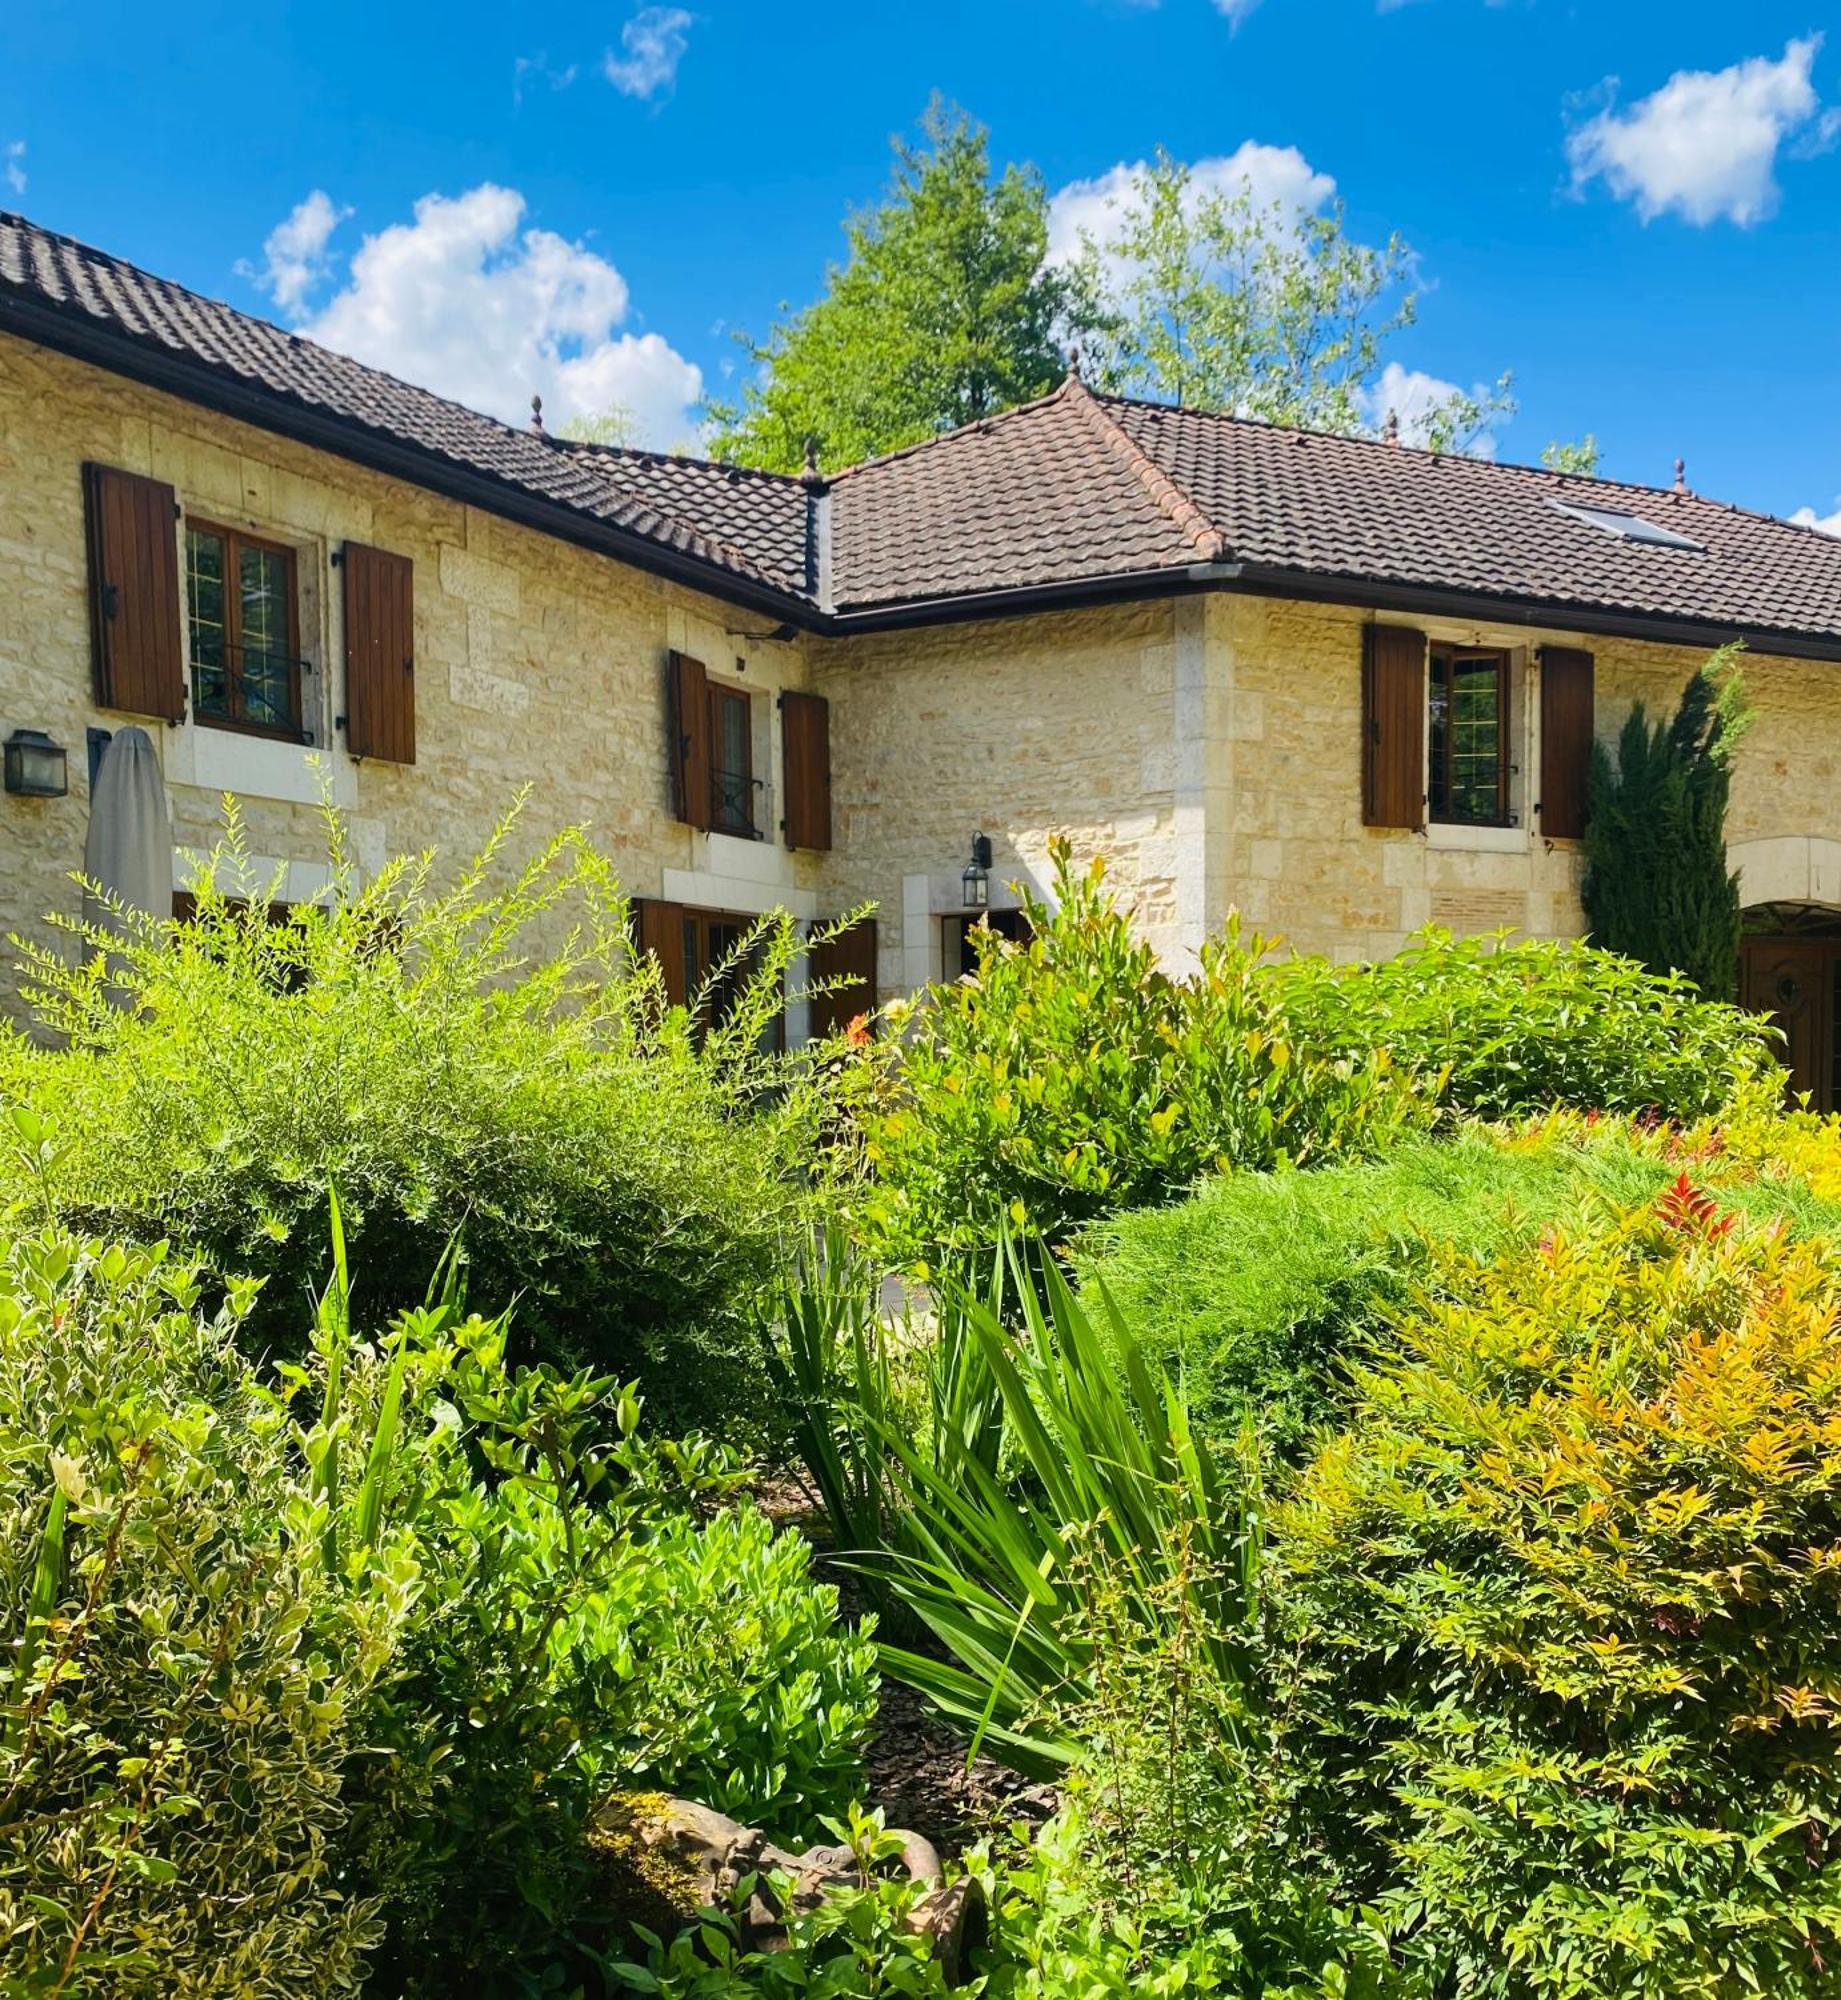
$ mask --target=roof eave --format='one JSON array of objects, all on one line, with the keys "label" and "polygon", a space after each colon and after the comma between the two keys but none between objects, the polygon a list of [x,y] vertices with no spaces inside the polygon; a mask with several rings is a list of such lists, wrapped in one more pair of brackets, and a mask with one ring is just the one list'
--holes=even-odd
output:
[{"label": "roof eave", "polygon": [[70,313],[0,286],[0,329],[249,424],[596,552],[607,554],[649,573],[808,630],[820,629],[824,618],[812,603],[615,524],[606,522],[417,446],[93,319],[88,313]]},{"label": "roof eave", "polygon": [[1682,646],[1716,646],[1740,639],[1756,650],[1787,657],[1841,661],[1841,635],[1739,622],[1690,619],[1566,600],[1529,597],[1379,581],[1355,576],[1334,576],[1251,562],[1240,564],[1236,588],[1254,594],[1434,616],[1471,618]]}]

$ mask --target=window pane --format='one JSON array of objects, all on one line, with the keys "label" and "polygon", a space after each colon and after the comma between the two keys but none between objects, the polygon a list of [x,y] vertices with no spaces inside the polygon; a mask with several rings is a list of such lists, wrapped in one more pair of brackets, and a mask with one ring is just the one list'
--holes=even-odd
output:
[{"label": "window pane", "polygon": [[186,535],[188,628],[194,676],[194,707],[199,714],[223,716],[230,713],[225,592],[225,543],[220,535],[189,528]]},{"label": "window pane", "polygon": [[717,830],[744,835],[754,832],[751,774],[751,721],[749,697],[717,689],[712,693],[715,746],[714,767],[714,819]]},{"label": "window pane", "polygon": [[1502,757],[1507,718],[1503,711],[1503,678],[1501,658],[1455,659],[1445,654],[1433,654],[1430,690],[1430,798],[1432,818],[1449,823],[1499,824],[1505,812],[1501,792]]},{"label": "window pane", "polygon": [[292,726],[289,649],[289,562],[282,552],[244,545],[239,548],[239,588],[243,717],[250,721],[279,727]]}]

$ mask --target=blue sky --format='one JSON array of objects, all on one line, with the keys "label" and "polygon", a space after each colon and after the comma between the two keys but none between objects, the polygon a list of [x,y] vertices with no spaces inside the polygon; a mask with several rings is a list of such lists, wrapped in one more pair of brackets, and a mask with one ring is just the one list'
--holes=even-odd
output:
[{"label": "blue sky", "polygon": [[1603,0],[983,0],[983,4],[611,5],[321,0],[316,5],[55,5],[15,0],[0,12],[0,203],[506,415],[541,387],[552,412],[624,402],[658,444],[689,438],[699,391],[724,389],[735,325],[764,329],[780,301],[814,294],[848,208],[873,196],[887,174],[888,142],[940,89],[990,125],[996,156],[1032,161],[1064,202],[1158,146],[1304,201],[1335,188],[1358,235],[1404,234],[1421,259],[1420,322],[1392,350],[1404,370],[1467,386],[1513,369],[1522,414],[1497,434],[1501,455],[1532,459],[1550,437],[1597,433],[1607,473],[1664,484],[1680,451],[1699,490],[1777,512],[1841,513],[1841,44],[1812,3]]}]

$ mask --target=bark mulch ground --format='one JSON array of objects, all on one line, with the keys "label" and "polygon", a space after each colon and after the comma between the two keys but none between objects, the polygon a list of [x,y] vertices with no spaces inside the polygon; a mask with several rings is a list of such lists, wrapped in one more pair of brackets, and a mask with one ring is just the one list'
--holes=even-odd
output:
[{"label": "bark mulch ground", "polygon": [[[1037,1825],[1056,1809],[1055,1788],[1035,1783],[983,1753],[967,1763],[968,1738],[904,1683],[883,1677],[877,1723],[866,1753],[868,1803],[883,1808],[887,1825],[917,1832],[945,1853],[960,1852],[988,1832],[1021,1819]],[[856,1579],[828,1560],[828,1551],[810,1494],[795,1477],[776,1473],[762,1476],[750,1487],[756,1502],[781,1526],[798,1528],[814,1543],[822,1573],[839,1588],[842,1611],[854,1620],[866,1611]]]}]

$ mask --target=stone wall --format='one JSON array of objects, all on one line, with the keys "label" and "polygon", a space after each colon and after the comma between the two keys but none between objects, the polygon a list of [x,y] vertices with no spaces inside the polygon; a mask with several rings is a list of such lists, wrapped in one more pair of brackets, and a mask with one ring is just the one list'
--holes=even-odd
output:
[{"label": "stone wall", "polygon": [[1065,835],[1082,862],[1102,853],[1125,900],[1163,950],[1176,948],[1178,881],[1175,713],[1178,643],[1176,608],[1167,601],[835,640],[813,650],[813,684],[830,698],[835,848],[825,873],[835,911],[872,899],[878,906],[879,986],[886,997],[939,976],[944,918],[961,910],[961,875],[978,830],[993,839],[992,906],[1015,907],[1014,882],[1045,889],[1050,838]]},{"label": "stone wall", "polygon": [[[779,794],[779,733],[772,694],[804,680],[804,648],[734,636],[764,621],[626,566],[0,335],[0,737],[19,725],[46,729],[70,750],[71,795],[55,801],[0,800],[0,929],[42,932],[44,911],[74,912],[87,812],[86,729],[142,721],[156,741],[174,807],[176,843],[200,855],[214,844],[224,790],[243,799],[252,847],[264,863],[289,864],[289,894],[306,894],[325,878],[317,804],[323,782],[347,813],[362,862],[435,844],[456,863],[483,840],[521,787],[530,787],[519,851],[566,825],[585,821],[631,891],[753,912],[782,902],[815,913],[819,862],[777,845],[695,833],[669,816],[663,670],[667,649],[682,648],[756,694],[756,771],[769,774],[770,811]],[[192,723],[176,727],[98,711],[92,701],[80,467],[90,459],[170,481],[184,510],[286,542],[297,550],[311,751]],[[332,718],[342,712],[342,615],[332,554],[350,537],[413,559],[417,658],[417,763],[406,767],[349,759]]]},{"label": "stone wall", "polygon": [[[806,918],[876,903],[884,997],[936,978],[974,832],[994,839],[993,904],[1014,903],[1013,881],[1045,888],[1051,836],[1107,859],[1112,881],[1173,970],[1237,907],[1257,929],[1341,958],[1389,951],[1422,923],[1564,936],[1580,930],[1578,848],[1531,832],[1540,643],[1584,644],[1597,656],[1598,734],[1612,738],[1634,698],[1666,709],[1702,654],[1570,633],[1400,618],[1445,638],[1514,649],[1515,828],[1366,829],[1359,816],[1361,611],[1223,593],[827,641],[756,641],[760,617],[0,335],[0,737],[17,726],[46,728],[71,751],[71,796],[50,802],[0,798],[0,928],[41,932],[46,909],[74,912],[87,809],[86,728],[120,724],[91,704],[80,466],[92,459],[170,480],[186,509],[288,542],[298,551],[314,752],[194,725],[152,726],[173,800],[178,843],[195,855],[211,848],[223,791],[239,793],[258,860],[288,868],[287,894],[306,895],[323,881],[320,786],[348,813],[361,862],[434,844],[456,861],[484,839],[519,787],[531,787],[524,842],[585,821],[633,893],[749,913],[784,904]],[[1745,668],[1760,718],[1736,775],[1730,831],[1755,895],[1841,901],[1841,666],[1755,656]],[[418,763],[406,768],[347,758],[332,719],[342,710],[340,601],[331,556],[348,536],[403,553],[415,561]],[[694,833],[669,817],[662,668],[673,647],[755,694],[756,768],[770,780],[761,842]],[[772,697],[781,686],[814,686],[831,699],[835,850],[796,856],[779,844],[780,732]]]},{"label": "stone wall", "polygon": [[[1517,626],[1502,628],[1387,613],[1385,622],[1411,624],[1450,641],[1509,648],[1513,656],[1511,794],[1520,825],[1504,829],[1430,827],[1423,833],[1365,827],[1361,818],[1360,688],[1363,611],[1288,601],[1235,596],[1223,631],[1210,642],[1210,672],[1226,694],[1234,778],[1229,856],[1211,924],[1233,903],[1251,924],[1302,949],[1348,959],[1391,951],[1423,923],[1471,934],[1507,926],[1533,935],[1577,935],[1585,924],[1577,896],[1582,858],[1578,842],[1544,840],[1535,829],[1539,645],[1577,645],[1596,655],[1597,735],[1610,743],[1638,698],[1653,716],[1669,712],[1706,651]],[[1752,655],[1743,668],[1759,719],[1735,771],[1729,830],[1739,864],[1760,840],[1840,840],[1841,664]]]}]

